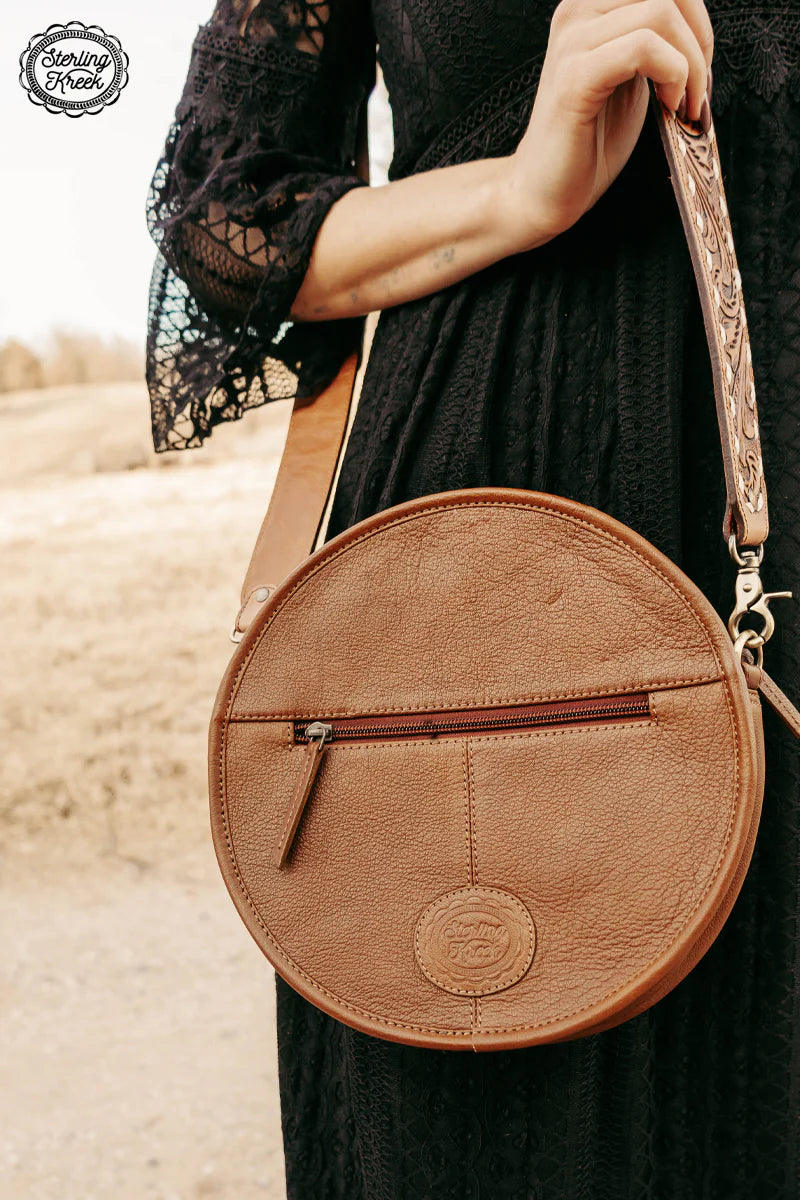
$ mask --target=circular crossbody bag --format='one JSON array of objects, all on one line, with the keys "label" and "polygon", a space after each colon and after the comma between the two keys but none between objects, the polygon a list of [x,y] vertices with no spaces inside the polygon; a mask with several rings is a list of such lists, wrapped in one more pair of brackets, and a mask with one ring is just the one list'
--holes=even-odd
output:
[{"label": "circular crossbody bag", "polygon": [[650,88],[694,267],[711,355],[727,490],[724,532],[737,563],[736,608],[727,626],[693,581],[638,533],[601,511],[560,496],[499,487],[452,491],[405,502],[360,522],[307,555],[320,525],[351,402],[353,362],[312,405],[296,405],[279,479],[248,573],[235,637],[242,637],[219,688],[210,734],[210,789],[213,838],[225,882],[250,933],[282,977],[312,1003],[347,1024],[378,1037],[430,1047],[488,1051],[575,1038],[616,1025],[649,1007],[677,984],[711,945],[730,912],[751,858],[765,784],[760,689],[798,733],[800,716],[762,669],[762,648],[773,622],[758,570],[769,525],[746,319],[714,136],[665,110]]}]

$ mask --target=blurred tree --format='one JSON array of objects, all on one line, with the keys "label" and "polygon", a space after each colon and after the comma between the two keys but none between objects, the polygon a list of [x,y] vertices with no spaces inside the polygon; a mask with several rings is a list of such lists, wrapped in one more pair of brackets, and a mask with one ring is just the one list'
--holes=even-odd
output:
[{"label": "blurred tree", "polygon": [[143,371],[143,351],[131,342],[119,337],[105,340],[94,334],[55,329],[51,334],[49,347],[44,357],[44,380],[46,384],[76,384],[141,379]]},{"label": "blurred tree", "polygon": [[10,339],[0,346],[0,392],[42,387],[44,380],[44,373],[42,364],[38,356],[24,344],[14,339]]},{"label": "blurred tree", "polygon": [[39,353],[16,339],[7,339],[0,347],[0,393],[57,385],[141,380],[143,376],[143,349],[132,342],[120,337],[104,339],[95,334],[57,329],[52,332],[44,349]]}]

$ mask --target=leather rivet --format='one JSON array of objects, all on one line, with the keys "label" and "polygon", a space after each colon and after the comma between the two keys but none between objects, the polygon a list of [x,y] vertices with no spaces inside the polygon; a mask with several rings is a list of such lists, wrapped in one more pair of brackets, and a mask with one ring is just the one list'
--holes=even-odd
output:
[{"label": "leather rivet", "polygon": [[266,587],[261,587],[256,590],[255,595],[255,599],[260,603],[266,601],[269,595],[269,589]]}]

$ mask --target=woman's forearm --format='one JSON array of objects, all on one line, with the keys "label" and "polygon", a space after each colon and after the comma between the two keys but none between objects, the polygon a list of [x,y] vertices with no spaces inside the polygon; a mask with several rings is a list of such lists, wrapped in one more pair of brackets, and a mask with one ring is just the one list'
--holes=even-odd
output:
[{"label": "woman's forearm", "polygon": [[571,226],[603,194],[628,160],[644,123],[649,101],[647,79],[653,79],[662,102],[707,127],[713,31],[703,0],[652,0],[647,4],[618,0],[562,0],[553,14],[547,49],[528,126],[514,154],[436,169],[379,187],[352,189],[333,204],[316,237],[310,264],[292,310],[294,319],[310,321],[359,315],[412,300],[457,282],[507,256],[537,246]]},{"label": "woman's forearm", "polygon": [[311,261],[291,314],[294,320],[309,321],[356,316],[409,301],[448,286],[509,255],[538,245],[552,237],[545,214],[529,204],[525,223],[509,218],[514,186],[510,158],[493,158],[436,169],[377,187],[352,189],[333,204],[316,238]]}]

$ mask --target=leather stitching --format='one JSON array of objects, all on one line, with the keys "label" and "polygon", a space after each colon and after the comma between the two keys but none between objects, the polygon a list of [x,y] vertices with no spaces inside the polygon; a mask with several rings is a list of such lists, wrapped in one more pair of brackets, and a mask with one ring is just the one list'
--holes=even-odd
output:
[{"label": "leather stitching", "polygon": [[467,859],[467,882],[470,886],[473,882],[473,867],[471,843],[471,816],[469,783],[467,763],[467,741],[465,740],[463,747],[463,753],[462,757],[463,765],[464,793],[465,819],[465,840]]},{"label": "leather stitching", "polygon": [[574,725],[556,729],[543,729],[514,733],[490,735],[472,735],[472,742],[484,742],[493,741],[504,736],[508,739],[521,740],[527,737],[541,738],[558,736],[565,733],[580,734],[594,734],[604,729],[616,731],[653,728],[658,724],[657,720],[644,718],[640,720],[630,720],[622,722],[603,722],[592,725],[580,726]]},{"label": "leather stitching", "polygon": [[[648,681],[644,685],[641,680],[619,686],[610,691],[607,687],[576,692],[575,690],[555,693],[536,693],[528,695],[509,697],[489,697],[462,708],[465,712],[493,705],[514,705],[570,699],[580,699],[601,696],[613,696],[648,690],[669,690],[673,688],[690,686],[723,681],[720,673],[686,677],[672,678]],[[318,719],[319,712],[286,713],[287,712],[253,712],[232,714],[226,719],[230,722],[263,721],[269,720],[284,721]],[[441,710],[442,704],[371,708],[369,715],[411,713]],[[326,711],[326,717],[334,718],[365,715],[362,709]]]},{"label": "leather stitching", "polygon": [[771,704],[789,725],[792,730],[800,732],[800,724],[798,724],[798,713],[796,708],[782,692],[773,679],[764,672],[760,689]]},{"label": "leather stitching", "polygon": [[465,751],[468,770],[468,793],[471,845],[471,884],[478,885],[478,864],[475,800],[473,764],[471,750],[471,742],[468,737],[465,742]]},{"label": "leather stitching", "polygon": [[[540,738],[565,734],[594,733],[604,730],[626,730],[645,729],[660,724],[655,714],[651,718],[631,719],[623,721],[603,721],[585,725],[574,724],[552,729],[546,728],[500,732],[488,734],[456,734],[432,738],[407,739],[399,738],[368,742],[337,742],[334,748],[337,755],[341,752],[354,753],[361,751],[376,751],[396,749],[399,744],[408,749],[428,749],[449,742],[459,743],[460,738],[474,742],[483,742],[514,739],[519,740],[532,737]],[[328,753],[332,752],[329,745]]]}]

